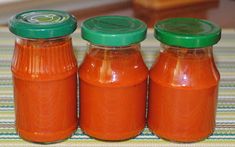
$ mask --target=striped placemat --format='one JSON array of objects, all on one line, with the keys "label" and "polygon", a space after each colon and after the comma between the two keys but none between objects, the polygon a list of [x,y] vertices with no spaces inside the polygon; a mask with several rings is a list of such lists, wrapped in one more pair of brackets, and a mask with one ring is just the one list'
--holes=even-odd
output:
[{"label": "striped placemat", "polygon": [[[218,68],[221,74],[221,79],[219,91],[219,97],[217,113],[216,126],[214,134],[207,139],[198,143],[184,144],[171,143],[163,140],[152,134],[147,128],[136,138],[122,142],[104,142],[95,140],[83,134],[79,128],[71,138],[63,142],[47,146],[57,146],[61,147],[74,146],[94,146],[98,147],[109,146],[133,146],[140,147],[155,146],[168,147],[172,146],[179,147],[198,147],[205,146],[216,147],[220,146],[223,147],[227,146],[231,147],[235,147],[235,29],[224,29],[222,35],[222,39],[214,48],[214,54]],[[40,145],[26,142],[19,138],[15,131],[14,124],[14,109],[13,100],[12,83],[10,65],[14,44],[14,36],[7,30],[9,29],[2,27],[4,28],[0,28],[0,147],[5,147],[38,146],[42,146]],[[158,41],[153,38],[153,30],[149,29],[148,32],[147,39],[142,44],[142,53],[146,64],[149,68],[152,64],[160,47]],[[79,64],[82,62],[86,48],[86,42],[80,38],[79,29],[77,32],[73,34],[73,38],[74,50]]]}]

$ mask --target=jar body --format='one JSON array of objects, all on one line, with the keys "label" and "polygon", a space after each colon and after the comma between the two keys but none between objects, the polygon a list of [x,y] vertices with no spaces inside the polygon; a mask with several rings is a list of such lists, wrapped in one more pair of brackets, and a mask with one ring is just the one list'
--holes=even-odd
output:
[{"label": "jar body", "polygon": [[57,142],[66,139],[71,136],[74,131],[76,130],[78,121],[77,116],[77,96],[76,92],[77,88],[77,77],[76,73],[77,69],[77,63],[74,55],[70,36],[65,36],[65,37],[46,39],[25,39],[16,37],[15,48],[12,63],[12,68],[14,87],[15,108],[16,122],[16,127],[17,131],[22,138],[31,142],[48,143]]},{"label": "jar body", "polygon": [[145,125],[145,113],[146,101],[147,79],[148,71],[146,66],[143,61],[140,51],[139,52],[140,45],[138,44],[125,47],[110,47],[98,46],[90,44],[89,48],[84,60],[79,69],[80,97],[80,108],[79,123],[82,130],[87,134],[95,138],[103,140],[123,140],[131,138],[139,134],[143,129]]},{"label": "jar body", "polygon": [[214,62],[212,51],[212,47],[193,49],[188,49],[169,46],[162,44],[162,49],[156,62],[152,67],[150,71],[150,87],[149,100],[148,121],[148,125],[151,131],[163,138],[168,140],[180,142],[195,142],[207,138],[211,133],[212,135],[215,125],[215,119],[218,91],[218,87],[220,76]]}]

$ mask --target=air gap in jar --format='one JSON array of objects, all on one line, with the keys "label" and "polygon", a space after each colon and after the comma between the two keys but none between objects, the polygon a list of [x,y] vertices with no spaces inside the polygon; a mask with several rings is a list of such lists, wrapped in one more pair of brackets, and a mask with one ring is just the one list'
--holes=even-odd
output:
[{"label": "air gap in jar", "polygon": [[205,20],[190,18],[174,18],[161,21],[155,25],[155,36],[161,43],[162,48],[156,62],[152,67],[150,71],[150,91],[149,100],[148,123],[148,127],[158,136],[171,141],[184,142],[195,142],[206,138],[213,133],[215,126],[215,118],[217,102],[218,90],[220,76],[215,64],[212,51],[213,47],[211,47],[220,40],[221,30],[217,25]]},{"label": "air gap in jar", "polygon": [[122,16],[101,16],[88,19],[83,23],[81,28],[82,34],[82,38],[88,41],[88,49],[84,60],[79,69],[80,82],[80,127],[88,135],[98,139],[107,140],[123,140],[131,138],[139,134],[144,129],[145,123],[146,90],[148,70],[142,58],[140,51],[140,42],[144,40],[146,36],[146,25],[141,21],[133,18]]},{"label": "air gap in jar", "polygon": [[12,68],[14,87],[15,108],[16,122],[16,127],[17,131],[22,138],[31,142],[44,143],[49,143],[61,141],[71,136],[74,131],[76,130],[78,121],[77,116],[77,97],[76,93],[77,87],[77,63],[73,51],[70,34],[73,33],[77,26],[76,19],[66,12],[51,10],[34,10],[32,11],[28,11],[18,14],[10,19],[9,24],[9,28],[12,33],[16,35],[15,47],[12,62]]}]

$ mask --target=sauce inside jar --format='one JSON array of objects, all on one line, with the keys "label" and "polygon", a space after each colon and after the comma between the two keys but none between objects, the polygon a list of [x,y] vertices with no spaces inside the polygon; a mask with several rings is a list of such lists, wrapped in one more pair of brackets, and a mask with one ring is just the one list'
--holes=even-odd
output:
[{"label": "sauce inside jar", "polygon": [[[200,56],[200,51],[185,49],[180,53],[175,52],[178,49],[172,49],[170,48],[160,53],[158,60],[150,72],[151,81],[150,88],[151,90],[149,104],[150,102],[149,114],[155,114],[156,118],[152,115],[149,116],[149,125],[152,130],[156,130],[156,134],[173,140],[178,139],[185,141],[194,140],[202,136],[206,137],[213,132],[213,128],[215,127],[215,115],[217,100],[218,89],[219,73],[214,67],[213,58],[203,53]],[[211,51],[211,47],[207,49],[200,49],[204,52]],[[159,127],[154,128],[155,125]],[[151,108],[156,107],[157,109]],[[164,129],[157,129],[162,128]]]},{"label": "sauce inside jar", "polygon": [[[80,102],[81,109],[89,103],[89,107],[80,113],[82,117],[80,121],[81,123],[81,127],[86,128],[87,132],[94,136],[99,136],[96,138],[102,138],[121,139],[121,136],[126,137],[132,136],[141,131],[145,124],[145,111],[142,110],[145,109],[146,86],[146,80],[147,70],[140,53],[134,46],[120,52],[120,50],[113,50],[109,51],[101,49],[91,49],[91,53],[86,55],[84,63],[79,69],[80,79],[80,98],[86,98],[86,100],[81,99]],[[128,119],[128,125],[126,122]],[[91,127],[95,125],[95,128]],[[110,132],[111,129],[114,132]]]}]

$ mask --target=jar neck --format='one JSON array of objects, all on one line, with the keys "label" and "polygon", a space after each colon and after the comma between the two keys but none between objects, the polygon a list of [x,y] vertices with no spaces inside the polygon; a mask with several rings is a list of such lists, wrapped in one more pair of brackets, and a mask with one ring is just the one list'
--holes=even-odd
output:
[{"label": "jar neck", "polygon": [[139,50],[140,48],[140,43],[136,44],[132,44],[128,46],[109,46],[97,45],[90,43],[88,43],[88,49],[93,49],[93,48],[102,50],[117,51],[127,50],[134,49]]},{"label": "jar neck", "polygon": [[16,39],[16,43],[20,45],[31,46],[40,48],[43,47],[53,47],[55,45],[64,44],[66,42],[71,42],[71,36],[69,35],[60,37],[52,38],[44,38],[36,39],[28,38],[24,38],[17,36]]},{"label": "jar neck", "polygon": [[120,58],[125,59],[132,57],[130,56],[135,56],[140,55],[140,50],[139,52],[140,46],[140,44],[133,44],[129,46],[114,47],[97,45],[92,44],[88,44],[87,56],[88,54],[91,58],[92,57],[98,58],[104,60],[111,60]]},{"label": "jar neck", "polygon": [[173,54],[178,57],[189,58],[196,58],[200,57],[198,58],[205,57],[213,57],[213,48],[212,46],[201,48],[185,48],[181,47],[171,46],[161,43],[161,48],[160,52],[165,52]]}]

